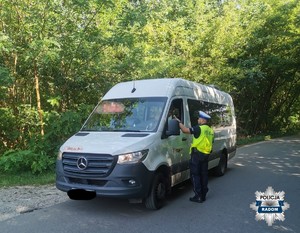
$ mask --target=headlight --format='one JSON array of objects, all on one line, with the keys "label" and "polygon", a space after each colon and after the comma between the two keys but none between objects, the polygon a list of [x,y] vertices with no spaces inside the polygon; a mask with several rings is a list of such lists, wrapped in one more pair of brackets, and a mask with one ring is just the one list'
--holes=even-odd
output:
[{"label": "headlight", "polygon": [[57,157],[57,160],[62,160],[62,152],[59,150]]},{"label": "headlight", "polygon": [[148,152],[148,150],[144,150],[142,151],[135,152],[119,155],[118,158],[118,164],[129,164],[136,163],[141,161],[147,156]]}]

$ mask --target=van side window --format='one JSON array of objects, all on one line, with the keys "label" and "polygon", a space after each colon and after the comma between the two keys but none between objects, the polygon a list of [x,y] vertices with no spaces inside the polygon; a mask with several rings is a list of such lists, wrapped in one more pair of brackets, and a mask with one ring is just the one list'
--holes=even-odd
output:
[{"label": "van side window", "polygon": [[172,102],[168,111],[168,120],[173,118],[175,116],[183,122],[184,122],[183,106],[183,102],[182,99],[174,99]]},{"label": "van side window", "polygon": [[211,121],[210,122],[212,126],[217,127],[223,127],[232,125],[233,121],[233,117],[232,112],[230,106],[207,102],[205,101],[200,101],[196,100],[188,99],[188,104],[190,117],[191,121],[191,125],[196,125],[197,123],[198,115],[198,111],[201,110],[208,113],[211,117]]}]

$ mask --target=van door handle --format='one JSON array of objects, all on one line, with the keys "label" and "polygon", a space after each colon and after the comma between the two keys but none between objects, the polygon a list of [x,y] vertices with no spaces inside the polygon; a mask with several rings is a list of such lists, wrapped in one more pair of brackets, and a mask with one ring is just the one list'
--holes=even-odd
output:
[{"label": "van door handle", "polygon": [[187,141],[187,138],[183,137],[182,140],[183,141]]},{"label": "van door handle", "polygon": [[173,153],[179,153],[183,151],[183,148],[176,148],[178,149],[173,149]]}]

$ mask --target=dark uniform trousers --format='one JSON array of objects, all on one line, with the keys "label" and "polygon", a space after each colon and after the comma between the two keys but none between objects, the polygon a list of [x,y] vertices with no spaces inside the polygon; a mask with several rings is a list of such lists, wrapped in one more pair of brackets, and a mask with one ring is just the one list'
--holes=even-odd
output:
[{"label": "dark uniform trousers", "polygon": [[193,188],[196,196],[201,198],[201,199],[205,200],[207,192],[208,192],[208,159],[209,155],[207,154],[201,153],[194,148],[192,149],[191,158],[189,163],[190,169],[190,174],[193,185]]}]

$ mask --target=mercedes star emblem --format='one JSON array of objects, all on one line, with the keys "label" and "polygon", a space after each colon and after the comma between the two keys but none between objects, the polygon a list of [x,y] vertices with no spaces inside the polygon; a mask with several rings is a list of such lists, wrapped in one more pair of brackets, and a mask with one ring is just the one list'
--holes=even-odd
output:
[{"label": "mercedes star emblem", "polygon": [[88,164],[88,160],[84,157],[79,157],[77,161],[77,167],[81,170],[85,170],[87,168]]}]

